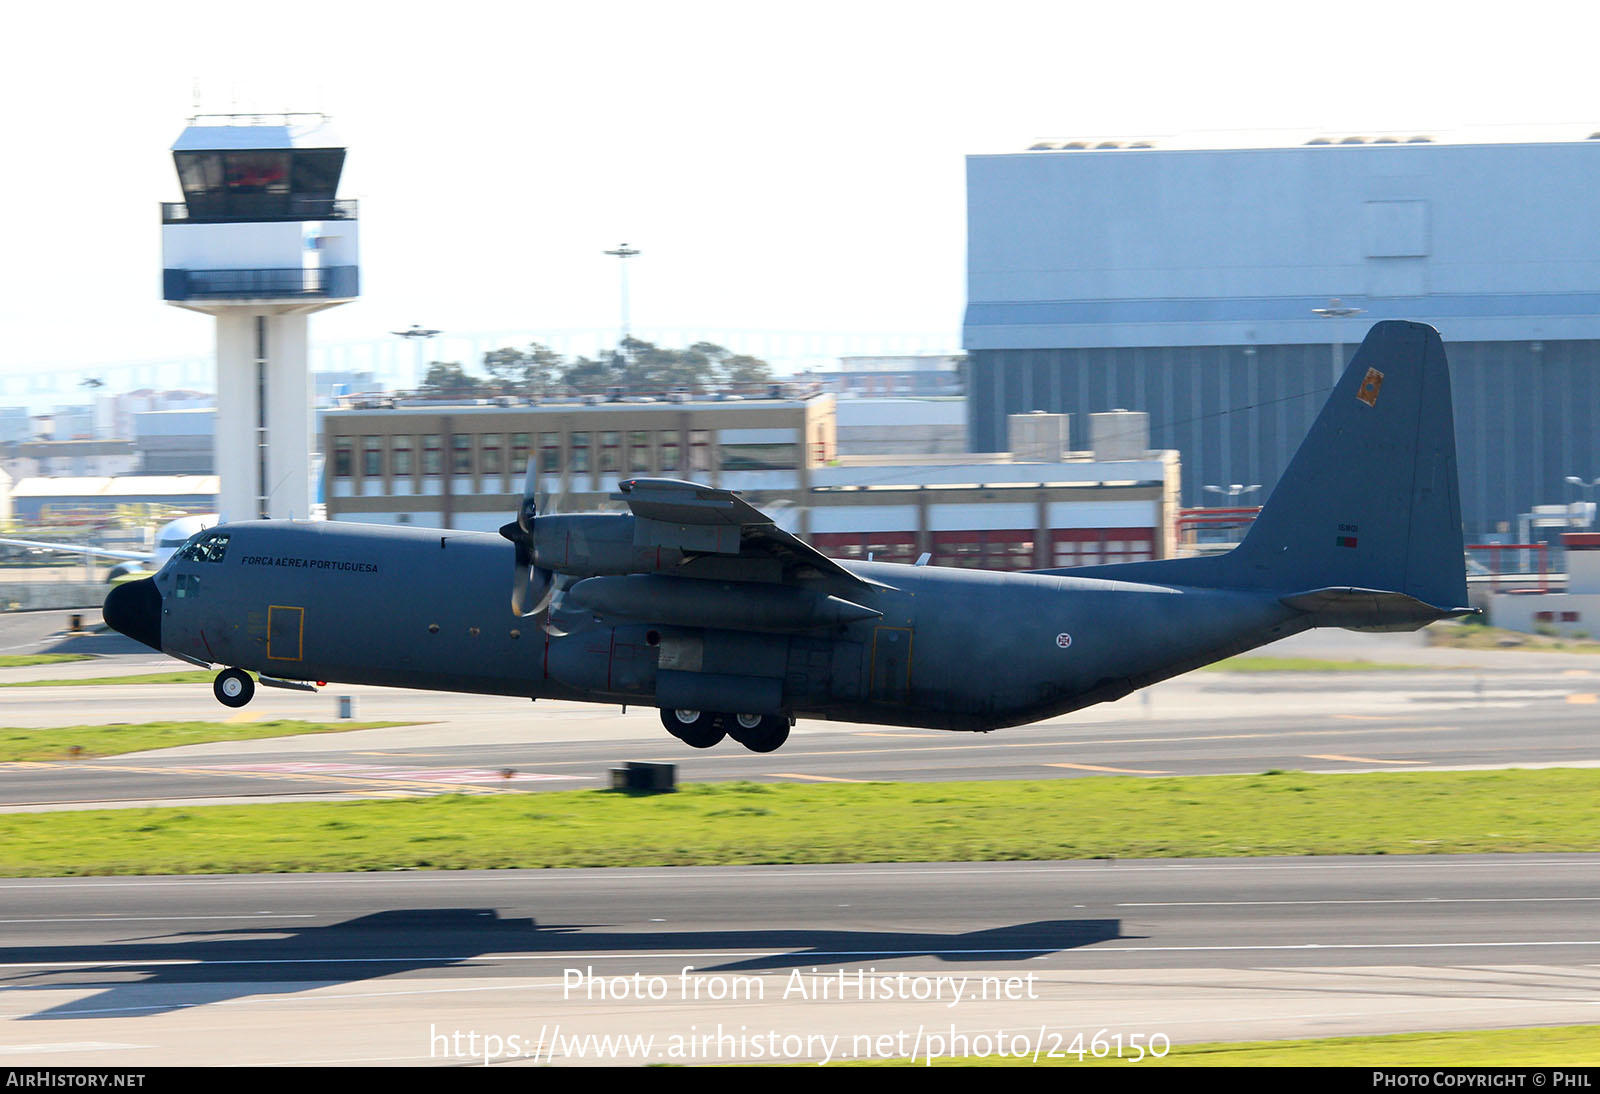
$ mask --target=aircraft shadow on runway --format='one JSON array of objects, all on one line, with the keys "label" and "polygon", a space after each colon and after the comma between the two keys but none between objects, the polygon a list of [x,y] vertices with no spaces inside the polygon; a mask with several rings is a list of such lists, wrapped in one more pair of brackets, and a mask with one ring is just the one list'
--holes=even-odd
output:
[{"label": "aircraft shadow on runway", "polygon": [[[110,629],[75,636],[63,635],[52,639],[48,644],[28,652],[83,654],[102,656],[125,655],[141,655],[148,659],[151,651],[137,642]],[[86,609],[83,613],[86,617],[98,613]],[[174,663],[174,669],[183,667]]]},{"label": "aircraft shadow on runway", "polygon": [[[0,948],[0,966],[58,964],[1,977],[0,988],[7,991],[95,989],[99,992],[23,1016],[27,1020],[131,1016],[162,1013],[249,996],[290,994],[330,984],[350,983],[407,972],[490,967],[476,963],[491,954],[550,956],[550,961],[517,962],[527,976],[560,976],[562,953],[580,954],[585,965],[614,966],[621,954],[632,962],[606,975],[630,975],[642,962],[684,954],[700,973],[734,970],[782,970],[920,957],[1000,963],[1033,958],[1123,937],[1118,919],[1046,920],[952,934],[854,930],[610,931],[600,924],[541,925],[533,918],[503,919],[492,909],[386,910],[327,926],[181,933],[78,946]],[[717,951],[730,951],[732,959],[716,965]],[[186,985],[182,999],[171,989]]]}]

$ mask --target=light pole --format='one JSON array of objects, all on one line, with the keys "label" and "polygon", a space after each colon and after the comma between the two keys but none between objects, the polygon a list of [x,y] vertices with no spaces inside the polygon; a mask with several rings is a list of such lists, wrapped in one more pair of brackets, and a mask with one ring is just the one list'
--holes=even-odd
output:
[{"label": "light pole", "polygon": [[621,338],[619,342],[619,354],[629,337],[629,306],[627,260],[641,253],[638,249],[631,248],[624,242],[616,249],[604,251],[606,255],[619,258],[620,271],[620,296]]},{"label": "light pole", "polygon": [[1566,476],[1565,481],[1581,488],[1584,492],[1584,501],[1586,509],[1585,516],[1585,527],[1593,526],[1594,506],[1592,501],[1594,488],[1600,487],[1600,477],[1590,481],[1577,476]]},{"label": "light pole", "polygon": [[1205,491],[1224,495],[1231,500],[1236,499],[1242,495],[1253,492],[1260,489],[1260,484],[1244,485],[1235,483],[1227,486],[1209,485],[1204,486]]},{"label": "light pole", "polygon": [[416,346],[416,364],[412,387],[419,386],[425,376],[424,359],[427,342],[442,332],[437,329],[424,328],[414,322],[408,330],[390,332],[399,337],[413,341]]},{"label": "light pole", "polygon": [[[1340,298],[1331,298],[1328,306],[1312,309],[1313,314],[1323,318],[1335,320],[1356,316],[1365,313],[1365,309],[1341,305]],[[1343,370],[1344,363],[1342,359],[1342,328],[1336,322],[1332,356],[1332,381],[1336,385]]]}]

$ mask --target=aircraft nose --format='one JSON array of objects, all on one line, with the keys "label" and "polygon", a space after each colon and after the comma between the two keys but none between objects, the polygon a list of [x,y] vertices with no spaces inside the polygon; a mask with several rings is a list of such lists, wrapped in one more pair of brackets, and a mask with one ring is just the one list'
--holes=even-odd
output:
[{"label": "aircraft nose", "polygon": [[102,612],[106,623],[119,632],[156,650],[161,651],[161,597],[152,578],[144,578],[124,583],[112,589],[104,601]]}]

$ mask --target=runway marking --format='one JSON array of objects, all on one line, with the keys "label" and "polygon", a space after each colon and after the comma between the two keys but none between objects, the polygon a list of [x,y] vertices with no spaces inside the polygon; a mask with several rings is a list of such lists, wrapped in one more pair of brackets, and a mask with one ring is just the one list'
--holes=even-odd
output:
[{"label": "runway marking", "polygon": [[242,711],[224,719],[224,724],[247,724],[258,720],[261,716],[261,712],[254,713]]},{"label": "runway marking", "polygon": [[308,762],[225,764],[215,765],[215,770],[256,774],[330,776],[349,779],[374,779],[405,782],[413,780],[434,783],[495,783],[513,781],[533,781],[572,780],[578,776],[517,771],[506,769],[468,768],[415,768],[400,766],[367,766],[330,762]]},{"label": "runway marking", "polygon": [[1312,754],[1304,758],[1332,761],[1373,764],[1404,765],[1418,765],[1425,764],[1429,761],[1403,760],[1389,760],[1350,756],[1335,754]]},{"label": "runway marking", "polygon": [[[348,765],[281,765],[286,770],[270,770],[267,764],[257,769],[247,765],[217,765],[205,767],[171,767],[116,765],[96,762],[91,770],[135,773],[217,777],[228,776],[241,778],[365,787],[388,787],[407,790],[430,789],[436,793],[454,793],[472,795],[492,795],[515,792],[497,787],[469,785],[463,782],[430,777],[434,772],[416,768],[412,777],[386,777],[374,769],[365,769]],[[528,774],[527,779],[578,781],[581,776]],[[288,770],[294,766],[335,768],[349,767],[349,772]],[[39,766],[85,770],[82,764],[48,763]],[[495,782],[503,780],[497,771],[492,777]]]},{"label": "runway marking", "polygon": [[[1296,737],[1344,736],[1359,730],[1332,729],[1186,736],[1096,739],[1060,738],[1038,741],[994,742],[929,746],[907,746],[903,748],[858,748],[804,751],[790,747],[785,754],[795,757],[861,756],[882,754],[1042,748],[1080,748],[1119,745],[1160,744],[1184,744],[1221,741],[1273,739],[1279,740]],[[1459,732],[1459,726],[1396,726],[1378,732],[1429,733]],[[734,752],[721,755],[708,755],[707,760],[739,760],[747,758]],[[555,761],[540,766],[552,766],[595,762],[591,761]],[[667,762],[680,760],[681,756],[657,757]]]},{"label": "runway marking", "polygon": [[445,963],[458,968],[495,962],[568,962],[576,960],[727,959],[791,958],[807,963],[830,959],[1020,955],[1070,955],[1074,953],[1155,953],[1495,949],[1561,947],[1600,947],[1600,939],[1568,940],[1358,943],[1216,944],[1206,945],[1114,946],[1066,938],[1058,944],[1041,943],[1015,947],[830,950],[794,949],[756,951],[711,949],[696,951],[671,949],[615,952],[503,953],[361,957],[226,959],[171,959],[0,963],[0,969],[139,969],[159,967],[187,967],[258,966]]},{"label": "runway marking", "polygon": [[1575,676],[1582,676],[1584,677],[1592,675],[1592,671],[1588,669],[1565,669],[1560,675],[1572,677]]},{"label": "runway marking", "polygon": [[1098,772],[1155,775],[1166,775],[1172,772],[1154,770],[1132,769],[1061,762],[1043,764],[1045,766]]},{"label": "runway marking", "polygon": [[[845,757],[912,752],[937,752],[1069,747],[1078,748],[1123,745],[1194,743],[1328,736],[1363,731],[1335,729],[1183,736],[1085,739],[1056,737],[1040,741],[989,742],[981,744],[959,744],[894,748],[852,748],[810,751],[790,747],[787,751],[791,757]],[[0,765],[0,768],[71,768],[77,770],[104,770],[140,773],[191,775],[216,774],[213,768],[185,768],[116,766],[99,762],[49,762],[18,761]],[[1456,726],[1433,726],[1415,727],[1397,726],[1381,732],[1432,733],[1459,732]],[[349,776],[322,775],[320,779],[302,774],[301,781],[347,782],[367,783],[369,779]],[[538,761],[540,767],[577,766],[593,767],[594,759]],[[291,778],[288,774],[253,773],[242,769],[230,772],[244,777]],[[724,756],[706,756],[706,760],[744,760],[744,756],[730,753]],[[548,774],[541,778],[580,780],[588,777]],[[916,737],[939,737],[943,734],[883,734],[887,736]],[[654,758],[664,762],[680,762],[683,756],[677,754]],[[458,788],[463,793],[498,793],[491,789]],[[1334,715],[1340,718],[1374,718],[1378,716]]]},{"label": "runway marking", "polygon": [[0,1054],[15,1054],[53,1052],[66,1052],[137,1049],[146,1049],[153,1046],[139,1044],[104,1042],[63,1042],[61,1043],[40,1043],[21,1045],[0,1045]]},{"label": "runway marking", "polygon": [[1385,898],[1284,901],[1183,901],[1161,902],[1120,902],[1114,907],[1194,907],[1364,905],[1414,904],[1431,905],[1440,904],[1517,903],[1600,902],[1600,896],[1579,896],[1575,897],[1500,897],[1478,898]]},{"label": "runway marking", "polygon": [[1337,714],[1333,716],[1340,719],[1356,720],[1389,721],[1401,716],[1395,715],[1373,715],[1351,714]]},{"label": "runway marking", "polygon": [[1600,698],[1594,693],[1573,693],[1566,696],[1566,701],[1570,704],[1595,704]]},{"label": "runway marking", "polygon": [[10,919],[0,919],[0,924],[53,923],[101,923],[124,922],[191,921],[235,921],[273,919],[303,919],[316,918],[312,913],[245,913],[238,915],[180,916],[125,916],[49,917]]},{"label": "runway marking", "polygon": [[[709,874],[741,878],[866,878],[877,875],[960,876],[1007,874],[1107,874],[1158,873],[1378,871],[1382,873],[1451,870],[1461,868],[1450,856],[1420,854],[1411,856],[1352,856],[1342,860],[1310,861],[1270,858],[1193,863],[1176,860],[1077,860],[1046,864],[1006,862],[960,864],[874,863],[847,870],[835,864],[692,867],[673,867],[652,872],[647,867],[629,875],[630,880],[673,881]],[[380,879],[391,878],[398,883],[454,887],[463,884],[526,884],[531,870],[508,870],[340,875],[281,874],[220,876],[126,877],[102,880],[55,879],[0,879],[0,891],[94,888],[256,887],[261,888],[349,885],[355,875],[365,884],[383,884]],[[1526,871],[1533,867],[1594,870],[1600,855],[1576,854],[1573,858],[1537,859],[1520,856],[1471,861],[1471,869]],[[596,872],[574,869],[565,872],[575,876]]]},{"label": "runway marking", "polygon": [[872,780],[865,780],[796,773],[771,773],[766,777],[779,778],[784,778],[808,781],[839,783],[864,783]]}]

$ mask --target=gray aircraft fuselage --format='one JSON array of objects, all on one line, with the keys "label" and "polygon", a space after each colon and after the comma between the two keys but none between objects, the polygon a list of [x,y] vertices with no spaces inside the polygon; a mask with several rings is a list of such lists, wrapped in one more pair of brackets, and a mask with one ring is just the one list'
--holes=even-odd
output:
[{"label": "gray aircraft fuselage", "polygon": [[1421,324],[1387,320],[1373,327],[1241,544],[1224,555],[1146,561],[1065,571],[1012,573],[830,560],[731,491],[676,480],[636,479],[617,483],[629,514],[539,514],[533,472],[515,521],[493,534],[334,523],[252,522],[218,526],[193,538],[155,577],[120,586],[107,597],[104,616],[115,629],[196,664],[225,666],[213,688],[228,706],[250,701],[253,669],[267,682],[326,681],[657,706],[667,730],[695,747],[712,747],[725,734],[758,752],[780,747],[796,717],[982,732],[1072,711],[1315,626],[1402,631],[1468,612],[1448,370],[1439,333]]},{"label": "gray aircraft fuselage", "polygon": [[[160,598],[159,648],[186,658],[254,670],[269,677],[656,706],[661,669],[716,692],[674,704],[705,703],[707,709],[747,709],[771,703],[771,692],[740,702],[737,690],[753,679],[778,687],[777,704],[789,716],[960,730],[987,730],[1036,720],[1121,696],[1137,687],[1306,628],[1305,617],[1264,593],[1159,586],[1029,573],[1006,573],[878,563],[847,563],[849,570],[882,585],[863,588],[826,575],[815,579],[816,593],[835,595],[883,614],[870,620],[809,627],[799,620],[786,630],[673,626],[642,613],[609,616],[570,606],[557,619],[566,635],[548,635],[536,619],[510,616],[505,591],[512,546],[494,534],[345,524],[266,521],[218,526],[230,538],[222,561],[173,560],[152,580]],[[662,577],[705,602],[759,599],[768,589],[752,583]],[[572,587],[568,603],[584,599],[581,581]]]}]

